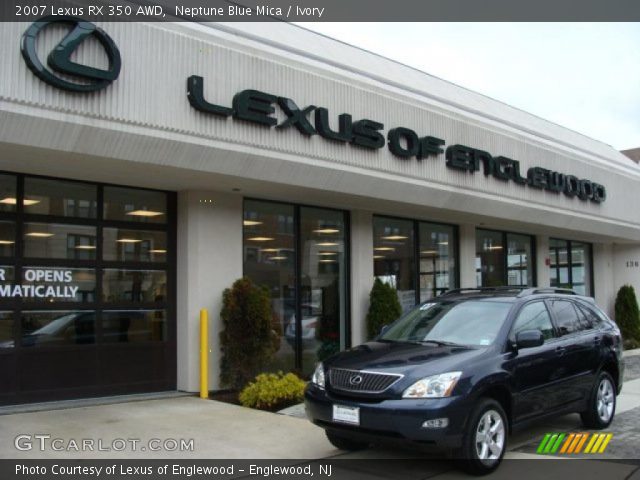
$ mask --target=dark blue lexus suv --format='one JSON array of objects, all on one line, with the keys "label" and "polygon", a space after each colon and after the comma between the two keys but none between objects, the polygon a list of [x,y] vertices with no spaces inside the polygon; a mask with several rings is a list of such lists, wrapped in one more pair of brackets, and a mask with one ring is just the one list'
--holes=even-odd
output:
[{"label": "dark blue lexus suv", "polygon": [[326,431],[329,441],[339,449],[355,450],[386,441],[410,442],[444,449],[460,460],[464,469],[477,474],[489,473],[499,465],[505,452],[509,433],[545,416],[579,412],[586,428],[605,429],[612,421],[623,378],[622,342],[619,329],[593,301],[570,290],[544,289],[485,288],[454,290],[418,306],[387,327],[375,340],[338,354],[318,365],[305,392],[305,405],[308,418]]}]

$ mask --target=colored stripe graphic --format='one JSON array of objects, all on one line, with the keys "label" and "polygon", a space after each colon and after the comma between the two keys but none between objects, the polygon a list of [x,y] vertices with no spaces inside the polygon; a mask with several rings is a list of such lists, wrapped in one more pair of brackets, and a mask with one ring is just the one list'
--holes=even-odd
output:
[{"label": "colored stripe graphic", "polygon": [[547,444],[545,448],[543,453],[547,454],[550,453],[551,453],[551,449],[552,449],[555,442],[558,437],[558,435],[556,432],[554,435],[553,433]]},{"label": "colored stripe graphic", "polygon": [[572,442],[573,442],[576,435],[575,433],[571,433],[567,438],[560,452],[559,453],[563,454],[567,453],[567,451]]},{"label": "colored stripe graphic", "polygon": [[607,434],[605,439],[602,444],[598,453],[604,453],[604,452],[606,449],[613,436],[610,432],[609,434]]},{"label": "colored stripe graphic", "polygon": [[548,433],[544,436],[537,449],[537,454],[577,454],[582,453],[591,454],[604,453],[609,443],[614,435],[610,433],[595,433],[591,434],[583,432],[579,433],[568,433],[570,434],[560,433]]},{"label": "colored stripe graphic", "polygon": [[591,453],[591,450],[594,445],[599,437],[599,435],[594,433],[591,437],[584,451],[584,453]]},{"label": "colored stripe graphic", "polygon": [[566,435],[563,433],[559,435],[553,447],[552,448],[550,453],[555,454],[557,451]]},{"label": "colored stripe graphic", "polygon": [[536,453],[541,454],[544,452],[545,447],[551,436],[551,434],[547,433],[544,437],[539,446]]},{"label": "colored stripe graphic", "polygon": [[587,433],[583,433],[580,441],[576,447],[576,449],[574,453],[576,454],[580,453],[583,447],[589,436]]}]

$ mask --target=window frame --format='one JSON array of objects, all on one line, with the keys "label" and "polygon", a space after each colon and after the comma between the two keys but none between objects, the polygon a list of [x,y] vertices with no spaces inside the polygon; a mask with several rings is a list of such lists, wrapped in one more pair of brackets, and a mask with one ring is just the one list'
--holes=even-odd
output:
[{"label": "window frame", "polygon": [[[87,345],[61,345],[53,347],[42,346],[37,348],[40,352],[70,348],[99,348],[106,345],[102,340],[102,311],[119,310],[166,310],[167,336],[161,343],[156,341],[146,343],[171,346],[177,342],[177,279],[177,193],[158,189],[30,174],[7,171],[0,171],[0,173],[13,176],[16,182],[16,209],[11,212],[0,211],[0,220],[15,222],[15,242],[14,255],[10,257],[0,257],[0,265],[14,267],[15,281],[22,283],[22,275],[25,267],[53,268],[77,268],[94,270],[96,277],[95,299],[93,302],[61,301],[53,303],[32,299],[25,300],[21,298],[3,299],[0,310],[13,312],[14,335],[15,347],[8,352],[0,351],[0,355],[18,353],[22,348],[22,312],[42,310],[59,311],[96,311],[96,343]],[[25,193],[25,182],[26,178],[34,178],[90,185],[97,187],[97,218],[74,217],[45,214],[26,213],[23,204]],[[25,225],[29,223],[55,224],[94,227],[96,232],[95,245],[95,259],[58,259],[24,256],[24,241]],[[166,299],[161,302],[122,302],[112,303],[103,301],[102,281],[103,273],[106,269],[131,270],[165,270],[167,275]],[[167,254],[164,262],[120,261],[111,261],[103,260],[103,233],[105,228],[115,228],[129,230],[149,230],[167,232]],[[161,223],[152,223],[104,219],[104,187],[112,187],[157,192],[165,195],[167,207],[165,221]]]},{"label": "window frame", "polygon": [[[294,354],[295,362],[295,369],[300,370],[303,366],[302,318],[302,304],[301,300],[302,282],[301,273],[303,260],[301,228],[301,210],[306,208],[327,210],[343,214],[345,225],[344,237],[345,247],[344,252],[345,280],[345,316],[344,335],[346,348],[352,347],[351,309],[351,263],[352,253],[351,230],[351,211],[319,205],[297,203],[252,197],[243,197],[242,207],[241,222],[245,221],[246,202],[256,202],[282,205],[293,208],[293,225],[286,223],[285,230],[287,234],[292,227],[293,241],[295,253],[294,258],[294,312],[296,320],[296,346]],[[241,257],[243,277],[245,276],[244,245],[244,229],[243,227]]]},{"label": "window frame", "polygon": [[[439,296],[438,290],[446,291],[452,289],[459,288],[460,282],[460,242],[459,225],[450,223],[411,218],[382,214],[373,214],[371,224],[372,234],[374,227],[374,219],[378,218],[401,221],[410,221],[414,239],[413,258],[413,263],[415,267],[413,273],[413,279],[415,287],[415,300],[414,307],[422,303],[420,296],[420,278],[423,272],[421,272],[420,257],[421,240],[420,235],[420,224],[426,224],[449,227],[453,229],[453,234],[455,238],[455,252],[453,256],[455,260],[454,277],[453,285],[446,289],[437,289],[437,282],[434,281],[433,298]],[[375,247],[375,239],[373,239],[372,247]],[[374,279],[375,277],[375,265],[374,267]],[[375,262],[373,258],[371,262]]]},{"label": "window frame", "polygon": [[522,303],[514,314],[512,322],[507,335],[507,340],[508,344],[513,345],[515,340],[515,336],[512,340],[512,333],[513,333],[518,319],[524,308],[537,302],[539,302],[543,304],[546,310],[550,320],[554,336],[549,339],[545,339],[543,346],[559,340],[560,338],[558,329],[553,317],[550,306],[545,298],[538,298]]},{"label": "window frame", "polygon": [[[580,312],[578,309],[579,308],[575,301],[568,298],[552,297],[545,300],[548,302],[549,307],[549,311],[551,312],[556,329],[558,334],[558,338],[562,339],[569,338],[587,333],[594,328],[589,329],[583,328],[583,326],[579,316]],[[576,319],[578,328],[575,331],[564,334],[562,334],[558,318],[552,304],[555,301],[559,301],[566,302],[572,305],[573,308],[576,315]]]},{"label": "window frame", "polygon": [[[528,236],[530,240],[531,258],[528,262],[528,269],[531,269],[532,285],[512,285],[516,288],[520,287],[527,288],[537,285],[537,243],[534,235],[527,233],[481,227],[475,227],[475,243],[474,248],[476,249],[474,259],[477,258],[477,245],[478,231],[486,231],[501,234],[502,238],[501,239],[503,247],[503,267],[504,271],[503,282],[503,286],[508,286],[508,275],[509,271],[508,260],[508,243],[509,235]],[[476,276],[479,270],[475,269]],[[478,288],[482,288],[481,286],[477,286]],[[523,269],[517,269],[520,271]]]},{"label": "window frame", "polygon": [[[590,269],[589,282],[585,282],[585,287],[588,287],[588,291],[585,292],[587,296],[594,297],[595,283],[594,279],[595,275],[594,265],[593,244],[589,242],[577,240],[573,240],[555,237],[549,237],[549,256],[551,260],[552,250],[551,241],[557,241],[566,242],[567,248],[567,270],[568,282],[565,284],[561,284],[557,281],[557,288],[574,288],[573,275],[573,243],[579,243],[588,246],[588,253],[585,257],[585,262],[588,261]],[[556,279],[559,279],[559,254],[556,250],[555,255],[555,268],[550,261],[549,270],[554,269],[556,270]],[[567,285],[564,287],[561,285]]]}]

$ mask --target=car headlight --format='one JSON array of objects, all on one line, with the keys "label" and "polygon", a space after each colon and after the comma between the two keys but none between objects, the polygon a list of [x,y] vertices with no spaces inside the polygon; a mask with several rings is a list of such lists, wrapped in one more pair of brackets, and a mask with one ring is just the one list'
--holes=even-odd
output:
[{"label": "car headlight", "polygon": [[325,386],[325,375],[324,368],[322,362],[320,362],[316,367],[316,368],[311,378],[311,382],[320,388],[324,388]]},{"label": "car headlight", "polygon": [[403,392],[403,398],[442,398],[450,396],[462,373],[459,371],[445,373],[424,378],[416,382]]}]

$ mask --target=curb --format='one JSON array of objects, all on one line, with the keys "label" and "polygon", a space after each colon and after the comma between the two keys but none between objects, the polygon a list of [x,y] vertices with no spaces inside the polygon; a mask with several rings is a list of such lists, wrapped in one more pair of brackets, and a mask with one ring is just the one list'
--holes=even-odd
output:
[{"label": "curb", "polygon": [[623,352],[623,357],[640,356],[640,348],[637,349],[627,350]]}]

